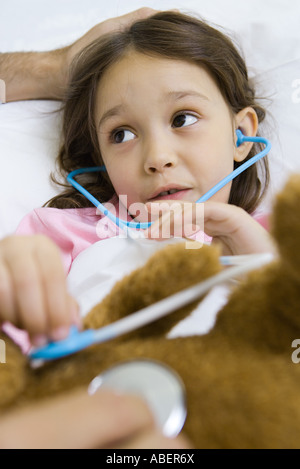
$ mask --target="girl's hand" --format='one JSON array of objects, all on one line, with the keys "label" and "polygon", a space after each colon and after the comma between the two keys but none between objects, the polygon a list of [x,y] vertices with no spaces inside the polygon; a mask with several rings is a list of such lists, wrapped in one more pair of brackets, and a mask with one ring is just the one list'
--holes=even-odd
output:
[{"label": "girl's hand", "polygon": [[198,204],[187,202],[181,202],[169,200],[146,205],[151,219],[159,215],[160,216],[149,228],[146,232],[146,237],[153,239],[165,239],[169,236],[188,237],[201,230],[213,238],[213,243],[221,244],[222,255],[237,255],[267,252],[275,253],[276,249],[268,232],[250,215],[242,209],[236,206],[218,202],[206,202],[202,204]]},{"label": "girl's hand", "polygon": [[0,241],[0,322],[8,321],[16,326],[27,330],[34,345],[39,346],[46,344],[48,339],[57,340],[65,338],[68,334],[71,323],[79,325],[78,308],[74,299],[69,296],[67,289],[66,279],[59,251],[55,244],[45,236],[36,235],[34,236],[10,236]]}]

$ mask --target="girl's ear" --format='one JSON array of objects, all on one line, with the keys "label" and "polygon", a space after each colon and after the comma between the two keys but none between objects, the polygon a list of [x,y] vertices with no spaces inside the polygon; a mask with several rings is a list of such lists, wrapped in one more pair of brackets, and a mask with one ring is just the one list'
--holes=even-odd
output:
[{"label": "girl's ear", "polygon": [[[258,118],[256,113],[254,109],[249,107],[243,109],[235,115],[235,128],[240,129],[245,136],[256,136],[257,131],[258,127]],[[234,153],[234,160],[237,162],[242,162],[248,155],[254,143],[250,142],[244,142],[243,144],[235,148]]]}]

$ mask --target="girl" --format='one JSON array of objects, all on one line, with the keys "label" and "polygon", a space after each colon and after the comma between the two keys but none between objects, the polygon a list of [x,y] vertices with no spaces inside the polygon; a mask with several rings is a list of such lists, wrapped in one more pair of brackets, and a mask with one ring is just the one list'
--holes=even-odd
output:
[{"label": "girl", "polygon": [[[203,215],[203,204],[194,204],[198,199],[235,168],[259,151],[257,144],[245,143],[236,147],[236,129],[240,128],[245,135],[254,136],[265,116],[265,111],[256,101],[254,89],[249,82],[245,63],[229,38],[199,19],[176,12],[161,12],[135,23],[123,31],[110,34],[93,42],[78,55],[74,62],[64,106],[63,143],[58,159],[60,170],[65,175],[75,169],[104,165],[107,172],[92,172],[78,177],[78,181],[102,202],[108,202],[118,215],[126,207],[126,218],[141,221],[158,218],[145,233],[148,238],[161,239],[166,226],[171,237],[179,223],[183,227],[182,234],[186,236],[185,224],[188,220],[194,233],[201,224],[198,217]],[[66,274],[79,253],[100,239],[116,235],[116,231],[111,225],[82,194],[68,186],[64,191],[41,208],[28,215],[20,224],[17,234],[43,234],[48,238],[19,238],[17,242],[31,243],[31,258],[35,259],[34,277],[38,299],[29,315],[28,300],[19,297],[14,319],[26,326],[36,345],[40,345],[49,339],[64,338],[68,332],[66,327],[57,327],[57,323],[67,325],[57,312],[62,310],[62,286],[56,291],[55,272],[59,269],[61,279],[63,271],[48,237],[60,248]],[[260,168],[253,166],[213,196],[204,206],[204,226],[206,234],[221,245],[224,254],[242,254],[273,250],[268,233],[251,217],[267,189],[269,176],[267,160],[264,158]],[[43,263],[41,254],[46,245],[51,263],[51,283],[48,276],[45,253]],[[164,202],[161,217],[161,206],[157,202]],[[175,202],[176,209],[168,210]],[[30,281],[31,295],[34,283]]]}]

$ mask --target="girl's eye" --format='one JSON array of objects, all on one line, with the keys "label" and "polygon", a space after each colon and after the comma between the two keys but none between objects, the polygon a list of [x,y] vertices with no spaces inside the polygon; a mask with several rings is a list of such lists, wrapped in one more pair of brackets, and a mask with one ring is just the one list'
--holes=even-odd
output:
[{"label": "girl's eye", "polygon": [[132,131],[126,130],[118,130],[115,132],[113,132],[112,137],[112,141],[117,144],[126,142],[131,140],[135,138],[135,136]]},{"label": "girl's eye", "polygon": [[198,119],[194,115],[185,113],[184,113],[177,115],[174,119],[172,125],[173,127],[178,128],[191,125],[197,122]]}]

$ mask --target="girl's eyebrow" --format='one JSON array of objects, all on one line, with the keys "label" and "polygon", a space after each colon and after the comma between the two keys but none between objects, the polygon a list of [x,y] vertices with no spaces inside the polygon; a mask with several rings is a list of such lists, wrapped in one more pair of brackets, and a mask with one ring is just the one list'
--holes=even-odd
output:
[{"label": "girl's eyebrow", "polygon": [[106,120],[112,117],[118,116],[123,110],[124,112],[124,106],[123,104],[119,104],[108,110],[103,114],[99,121],[98,128],[100,128]]},{"label": "girl's eyebrow", "polygon": [[167,98],[171,99],[178,100],[182,99],[186,97],[196,97],[206,101],[210,101],[208,97],[205,95],[197,91],[193,90],[183,90],[181,91],[171,91],[167,93]]},{"label": "girl's eyebrow", "polygon": [[[168,100],[172,100],[177,101],[184,98],[189,97],[195,97],[205,101],[210,101],[208,97],[205,95],[197,91],[193,90],[184,90],[180,91],[171,91],[166,93],[166,99]],[[125,111],[125,108],[123,104],[119,104],[106,111],[102,116],[99,121],[98,128],[100,128],[107,119],[120,115],[121,113]]]}]

